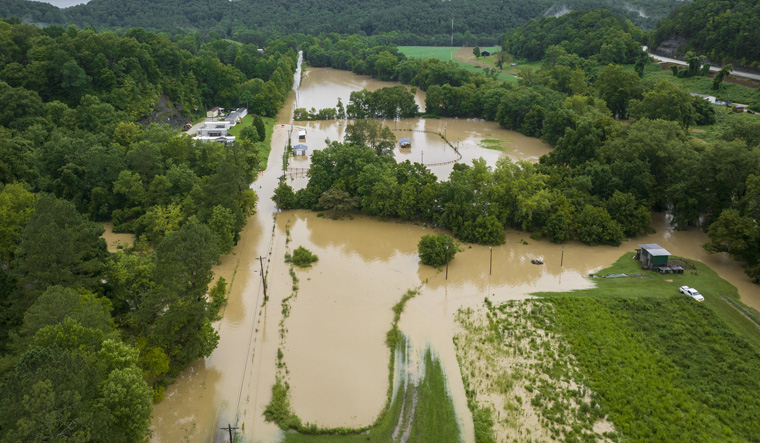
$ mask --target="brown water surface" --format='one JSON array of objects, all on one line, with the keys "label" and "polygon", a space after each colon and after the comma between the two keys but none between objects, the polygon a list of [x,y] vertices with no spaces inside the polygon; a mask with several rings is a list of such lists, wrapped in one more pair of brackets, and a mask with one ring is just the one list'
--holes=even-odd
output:
[{"label": "brown water surface", "polygon": [[[673,232],[662,214],[653,215],[656,233],[627,241],[620,247],[589,247],[575,241],[561,246],[544,240],[534,241],[525,233],[508,230],[506,245],[492,248],[467,244],[451,263],[447,272],[419,264],[415,247],[421,236],[436,231],[408,223],[382,222],[366,217],[334,221],[303,210],[279,213],[270,198],[281,172],[279,160],[289,137],[295,136],[290,125],[294,93],[277,119],[268,170],[252,186],[259,195],[258,213],[250,218],[233,253],[224,257],[215,272],[233,282],[223,319],[214,324],[222,337],[213,355],[190,366],[175,383],[167,388],[166,397],[154,410],[152,442],[209,441],[214,429],[236,423],[250,441],[277,442],[282,434],[275,425],[263,422],[262,411],[269,401],[277,370],[277,348],[284,345],[284,358],[289,374],[292,408],[304,421],[326,426],[363,426],[371,423],[383,407],[388,385],[388,350],[383,342],[392,318],[391,308],[406,290],[420,288],[420,295],[409,301],[398,325],[416,349],[431,347],[441,360],[465,442],[474,441],[474,433],[452,341],[454,312],[461,307],[480,304],[486,296],[496,301],[526,297],[534,291],[567,291],[589,287],[594,283],[585,276],[610,264],[642,243],[658,243],[675,255],[702,261],[739,288],[743,302],[760,309],[760,293],[744,274],[740,266],[724,254],[707,255],[700,245],[708,240],[699,230]],[[483,155],[490,165],[503,156],[533,160],[548,148],[540,142],[503,130],[493,124],[460,120],[409,120],[396,123],[399,127],[443,131],[448,139],[458,138],[464,161]],[[388,85],[338,70],[312,70],[305,78],[298,100],[316,107],[334,106],[337,97],[354,87]],[[286,333],[281,342],[282,300],[292,293],[292,283],[283,254],[302,245],[318,255],[319,260],[311,269],[296,269],[300,287],[284,325]],[[424,154],[425,162],[451,158],[452,148],[437,145],[436,135],[413,133],[411,153],[396,153],[413,159]],[[324,138],[340,139],[343,128],[337,122],[306,122],[310,150],[324,147]],[[513,143],[513,149],[503,153],[478,147],[481,139],[500,139]],[[264,306],[259,257],[263,257],[269,300]],[[543,258],[544,266],[530,264],[532,258]],[[307,165],[308,159],[291,160],[291,168],[300,161]],[[293,178],[294,184],[305,184],[305,178]],[[286,242],[286,229],[290,230],[291,242]]]},{"label": "brown water surface", "polygon": [[113,233],[113,222],[105,222],[101,224],[105,230],[102,236],[107,245],[108,251],[112,253],[117,251],[122,248],[126,248],[133,245],[135,241],[135,235],[130,233]]},{"label": "brown water surface", "polygon": [[[458,159],[462,163],[471,164],[473,159],[482,158],[493,167],[500,158],[508,157],[513,160],[537,161],[540,156],[549,152],[552,148],[539,139],[528,137],[516,132],[502,129],[498,123],[482,121],[475,119],[415,119],[385,120],[384,124],[393,130],[397,138],[408,138],[412,141],[411,148],[403,149],[397,146],[394,152],[397,162],[407,161],[423,163],[441,179],[446,179],[452,170],[454,161]],[[298,95],[299,107],[319,109],[336,105],[339,96],[347,106],[351,91],[361,88],[374,90],[394,84],[347,72],[324,68],[315,68],[307,72]],[[342,141],[345,136],[345,127],[351,121],[339,120],[297,122],[291,137],[292,145],[298,144],[298,129],[306,130],[308,153],[323,149],[329,141]],[[291,158],[289,166],[293,172],[289,177],[294,188],[299,189],[305,186],[307,182],[304,174],[297,171],[309,168],[309,155]],[[425,92],[417,90],[415,96],[418,106],[424,111]],[[489,149],[483,146],[496,146],[503,150]],[[452,148],[458,148],[459,154]]]}]

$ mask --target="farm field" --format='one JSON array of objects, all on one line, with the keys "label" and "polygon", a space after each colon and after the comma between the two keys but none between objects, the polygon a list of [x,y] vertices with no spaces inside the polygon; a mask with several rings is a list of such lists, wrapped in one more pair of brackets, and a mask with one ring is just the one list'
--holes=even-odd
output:
[{"label": "farm field", "polygon": [[[538,298],[495,305],[488,300],[477,310],[461,310],[458,318],[457,353],[472,401],[471,410],[485,409],[493,420],[498,441],[519,441],[537,437],[543,441],[630,441],[635,442],[754,441],[760,433],[760,425],[755,418],[760,412],[760,383],[754,375],[760,370],[760,332],[757,311],[738,303],[735,288],[699,262],[687,262],[690,268],[682,275],[662,275],[641,270],[628,253],[609,268],[597,273],[597,288],[565,293],[540,293]],[[680,285],[696,287],[706,298],[702,304],[677,292]],[[611,274],[627,274],[629,278],[602,278]],[[538,425],[525,429],[526,420]],[[465,358],[475,352],[478,359]]]},{"label": "farm field", "polygon": [[[468,62],[473,57],[472,52],[472,48],[464,47],[441,47],[419,46],[399,46],[397,49],[408,57],[425,59],[434,58],[444,61],[452,61],[470,72],[483,73],[484,71],[483,67],[479,64]],[[497,75],[497,79],[503,81],[517,81],[516,77],[501,72]],[[497,45],[492,47],[484,47],[480,49],[494,52],[501,50]],[[484,66],[489,63],[481,61]]]}]

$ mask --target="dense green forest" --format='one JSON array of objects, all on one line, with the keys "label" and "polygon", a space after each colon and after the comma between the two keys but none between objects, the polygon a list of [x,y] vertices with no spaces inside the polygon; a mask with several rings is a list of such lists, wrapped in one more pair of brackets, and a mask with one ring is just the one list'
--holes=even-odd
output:
[{"label": "dense green forest", "polygon": [[[198,142],[174,128],[154,123],[157,109],[176,126],[202,115],[211,105],[234,106],[250,101],[252,111],[271,116],[278,111],[292,86],[297,54],[285,41],[274,41],[261,55],[256,47],[219,39],[202,44],[192,36],[168,37],[136,29],[119,34],[55,27],[39,28],[14,21],[0,21],[0,296],[0,399],[0,441],[39,441],[62,432],[77,441],[140,442],[147,436],[152,401],[162,398],[164,386],[188,364],[211,353],[220,337],[210,325],[226,295],[224,280],[209,290],[213,267],[220,254],[230,252],[248,216],[255,210],[257,196],[249,187],[259,168],[258,153],[267,134],[249,130],[232,145]],[[101,221],[112,221],[116,231],[135,233],[135,245],[112,254],[107,251]]]},{"label": "dense green forest", "polygon": [[[439,182],[420,164],[396,164],[386,150],[362,146],[383,146],[383,133],[374,130],[374,140],[357,147],[352,137],[313,154],[309,185],[296,193],[283,183],[275,197],[282,208],[300,207],[342,213],[358,210],[376,216],[426,221],[451,230],[463,241],[485,244],[502,244],[506,227],[515,227],[560,242],[575,238],[590,244],[619,244],[623,238],[641,234],[650,229],[649,210],[669,211],[680,230],[697,224],[710,231],[712,251],[728,251],[747,263],[747,270],[757,282],[760,277],[760,229],[754,221],[760,171],[760,121],[751,115],[737,116],[709,143],[694,139],[687,130],[691,125],[715,123],[715,109],[700,97],[694,97],[667,78],[653,83],[641,79],[647,61],[640,49],[629,56],[623,51],[618,63],[635,61],[633,67],[613,64],[594,53],[585,58],[566,49],[577,48],[565,39],[543,50],[543,61],[538,69],[523,69],[519,83],[503,83],[437,59],[407,59],[389,46],[374,46],[357,36],[335,41],[311,37],[302,42],[307,61],[376,76],[385,75],[426,90],[426,116],[475,117],[499,122],[504,127],[543,139],[556,148],[536,165],[503,160],[493,169],[478,161],[471,165],[456,165],[448,181]],[[621,22],[611,17],[608,31],[601,30],[584,44],[601,50]],[[569,15],[566,21],[589,21],[607,14],[594,11],[588,17]],[[616,119],[634,117],[636,122],[622,123]]]},{"label": "dense green forest", "polygon": [[651,47],[656,48],[664,41],[673,38],[679,39],[681,53],[692,49],[716,62],[733,63],[758,68],[760,63],[760,49],[757,44],[760,39],[760,3],[756,0],[695,0],[675,10],[664,19],[652,33]]},{"label": "dense green forest", "polygon": [[641,54],[641,46],[647,43],[648,35],[633,24],[606,10],[598,10],[590,12],[573,12],[557,18],[551,17],[534,20],[525,26],[514,30],[504,38],[503,49],[516,57],[534,61],[543,59],[548,48],[554,45],[559,45],[568,52],[587,58],[592,57],[602,63],[633,63],[637,55]]},{"label": "dense green forest", "polygon": [[174,33],[192,31],[209,32],[248,43],[263,45],[267,37],[300,34],[332,33],[374,35],[387,33],[389,40],[396,44],[450,45],[453,19],[454,45],[494,45],[502,33],[543,15],[559,14],[572,10],[588,10],[606,8],[649,30],[678,3],[666,0],[631,0],[622,5],[611,0],[569,0],[559,5],[553,0],[528,1],[518,0],[479,0],[474,3],[460,0],[448,1],[421,0],[401,2],[392,0],[371,1],[367,0],[320,2],[309,0],[288,1],[276,0],[243,0],[232,2],[226,0],[146,1],[93,0],[86,4],[60,10],[49,5],[21,0],[6,0],[0,7],[0,16],[20,18],[26,22],[117,29],[137,27]]}]

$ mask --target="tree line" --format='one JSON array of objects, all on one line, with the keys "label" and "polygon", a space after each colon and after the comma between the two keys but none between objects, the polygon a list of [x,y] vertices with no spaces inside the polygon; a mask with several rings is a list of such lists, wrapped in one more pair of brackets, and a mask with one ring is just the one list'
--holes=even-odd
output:
[{"label": "tree line", "polygon": [[579,10],[608,9],[640,26],[650,29],[678,3],[666,0],[630,0],[623,4],[610,0],[569,0],[560,7],[552,0],[529,2],[514,0],[486,0],[475,5],[465,2],[443,2],[424,0],[405,2],[360,0],[349,5],[331,1],[316,3],[303,0],[284,2],[280,0],[239,1],[213,0],[195,0],[182,2],[182,7],[171,1],[132,0],[127,4],[114,0],[103,0],[75,6],[62,10],[43,3],[31,3],[21,0],[6,0],[0,7],[0,16],[22,18],[25,22],[61,25],[92,26],[122,31],[136,27],[176,34],[198,31],[241,41],[246,38],[254,38],[262,47],[267,38],[297,34],[316,35],[324,33],[359,34],[368,36],[386,34],[395,44],[448,46],[453,35],[455,45],[486,46],[497,44],[502,33],[526,24],[531,19]]},{"label": "tree line", "polygon": [[760,40],[760,24],[757,19],[760,14],[760,4],[753,0],[726,0],[718,2],[706,0],[694,0],[674,10],[658,24],[652,33],[650,46],[655,49],[666,40],[675,38],[680,40],[679,52],[693,50],[716,62],[739,64],[757,69],[760,65],[760,50],[755,43]]},{"label": "tree line", "polygon": [[[224,300],[226,283],[221,279],[211,288],[212,268],[221,254],[230,252],[258,199],[249,186],[259,170],[259,155],[268,132],[261,119],[234,144],[203,143],[166,125],[145,123],[159,103],[166,103],[182,122],[205,115],[205,107],[250,105],[254,113],[275,115],[292,85],[297,52],[287,42],[275,41],[260,54],[254,46],[228,41],[198,42],[192,35],[169,37],[134,28],[124,34],[55,27],[40,28],[2,19],[0,29],[0,271],[0,441],[38,441],[52,435],[64,435],[71,441],[141,442],[148,436],[152,402],[161,400],[165,386],[190,363],[211,353],[220,338],[211,324]],[[112,221],[114,231],[134,233],[134,245],[110,254],[103,239],[103,221]]]},{"label": "tree line", "polygon": [[[303,44],[308,62],[315,53],[320,62],[373,75],[392,70],[391,79],[411,84],[426,91],[425,113],[433,116],[482,118],[499,122],[503,127],[545,140],[555,148],[536,165],[501,163],[492,169],[483,164],[457,165],[448,180],[437,184],[422,164],[402,166],[381,155],[376,159],[347,140],[314,155],[309,185],[296,193],[281,185],[282,207],[299,207],[320,210],[360,211],[377,216],[424,220],[452,230],[463,241],[486,244],[501,244],[505,227],[512,227],[532,232],[533,237],[547,236],[557,243],[575,238],[590,244],[618,244],[624,238],[641,234],[650,229],[649,210],[669,211],[678,230],[699,224],[713,239],[711,250],[728,250],[745,263],[754,280],[760,279],[760,230],[754,218],[754,188],[760,172],[760,140],[756,136],[760,123],[749,118],[730,123],[716,140],[707,143],[693,139],[687,130],[693,124],[708,125],[715,122],[715,109],[705,99],[694,97],[667,78],[654,83],[641,79],[647,62],[639,47],[632,66],[608,63],[596,53],[585,58],[566,49],[575,47],[566,40],[546,48],[538,69],[522,69],[518,83],[503,83],[435,59],[408,59],[386,45],[372,47],[368,41],[355,37],[335,42],[315,39]],[[380,52],[394,55],[395,60],[377,67]],[[618,119],[634,118],[635,122],[623,124]],[[723,217],[724,221],[712,229],[712,225]],[[613,30],[620,23],[612,19]],[[728,220],[740,220],[738,226]]]}]

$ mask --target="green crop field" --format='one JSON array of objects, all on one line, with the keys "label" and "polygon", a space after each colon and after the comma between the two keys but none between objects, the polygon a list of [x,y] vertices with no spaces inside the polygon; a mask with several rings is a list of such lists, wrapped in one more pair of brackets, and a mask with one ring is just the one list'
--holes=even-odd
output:
[{"label": "green crop field", "polygon": [[[755,419],[760,412],[760,381],[755,377],[760,370],[760,330],[748,317],[757,317],[757,312],[739,303],[735,288],[701,263],[691,263],[696,268],[681,275],[664,275],[640,270],[638,263],[627,254],[601,274],[645,274],[629,278],[597,279],[597,288],[565,294],[542,294],[555,310],[549,322],[568,341],[590,388],[598,395],[599,401],[625,441],[755,441],[760,433],[760,423]],[[680,285],[696,287],[706,298],[702,304],[678,292]]]},{"label": "green crop field", "polygon": [[[420,46],[399,46],[397,49],[408,57],[425,59],[432,58],[438,59],[444,61],[452,61],[461,67],[471,72],[483,73],[483,68],[472,64],[456,60],[454,56],[459,47],[442,47]],[[496,78],[501,81],[516,81],[518,78],[503,73],[499,73]],[[480,50],[487,50],[493,52],[499,51],[501,47],[494,46],[492,47],[484,47]],[[486,63],[491,64],[485,59],[481,59]]]}]

